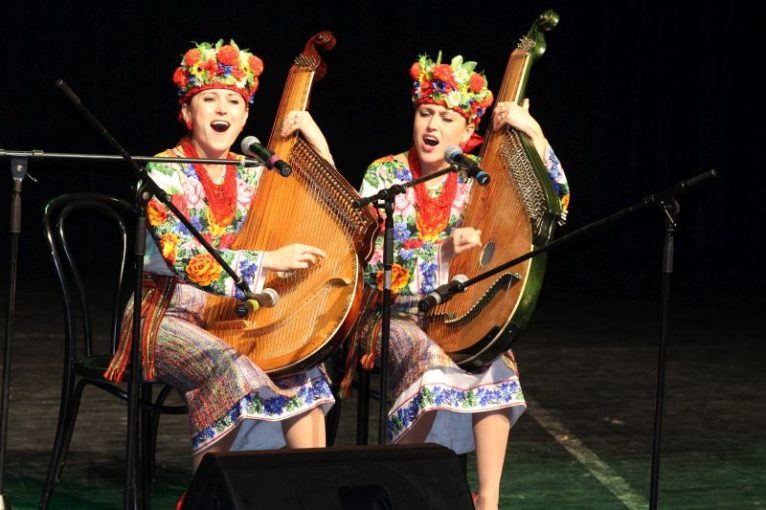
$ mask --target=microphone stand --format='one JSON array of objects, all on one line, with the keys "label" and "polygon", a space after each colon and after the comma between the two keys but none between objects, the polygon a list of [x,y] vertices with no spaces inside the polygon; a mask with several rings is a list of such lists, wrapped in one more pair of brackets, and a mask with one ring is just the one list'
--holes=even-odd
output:
[{"label": "microphone stand", "polygon": [[[126,482],[123,507],[127,510],[136,510],[149,507],[149,501],[140,499],[141,494],[146,495],[141,486],[142,481],[138,477],[140,455],[139,428],[139,403],[138,396],[141,367],[141,309],[143,274],[146,232],[146,206],[150,199],[154,196],[170,210],[205,248],[231,277],[247,299],[254,296],[246,281],[231,268],[217,251],[171,201],[165,191],[156,184],[142,166],[117,141],[83,104],[79,97],[70,89],[63,80],[57,80],[56,85],[67,98],[92,126],[121,156],[104,156],[86,155],[85,159],[123,159],[131,165],[137,180],[136,202],[137,210],[134,257],[135,279],[133,292],[134,306],[132,318],[133,324],[131,351],[130,355],[131,363],[130,379],[128,387],[128,425],[126,455]],[[241,164],[225,160],[214,160],[183,158],[148,158],[142,157],[141,160],[160,161],[170,163],[197,162],[223,164]],[[33,151],[35,157],[45,157],[44,151]],[[50,154],[46,157],[72,157],[65,154]],[[1,156],[10,151],[1,151]]]},{"label": "microphone stand", "polygon": [[671,285],[674,263],[674,232],[677,225],[676,218],[680,208],[679,204],[672,193],[659,198],[656,203],[661,209],[665,217],[665,233],[663,245],[661,296],[661,330],[658,350],[657,375],[652,451],[652,459],[650,481],[650,510],[656,510],[658,502],[659,474],[662,421],[664,405],[664,395],[667,337],[669,326],[669,318]]},{"label": "microphone stand", "polygon": [[[656,205],[661,206],[665,215],[669,214],[665,204],[675,200],[675,196],[684,192],[690,187],[717,176],[717,170],[709,170],[687,180],[682,181],[663,191],[646,197],[639,202],[623,209],[552,241],[545,245],[540,247],[464,281],[458,281],[454,280],[442,302],[447,301],[457,292],[462,292],[468,287],[483,280],[502,272],[526,260],[546,252],[553,248],[568,244],[594,233],[615,222],[646,208]],[[672,234],[670,237],[671,247],[668,254],[672,257]],[[421,307],[422,312],[431,308],[430,304],[424,311]],[[676,210],[673,215],[677,214],[678,207],[676,203]],[[422,299],[420,305],[424,304]]]},{"label": "microphone stand", "polygon": [[[46,152],[42,150],[23,151],[0,149],[0,158],[5,157],[32,159],[62,159],[69,160],[74,159],[88,161],[124,161],[125,157],[117,155],[104,155],[94,154],[70,153]],[[152,156],[131,156],[132,161],[149,162],[158,162],[169,163],[167,162],[215,164],[242,165],[246,167],[255,166],[263,166],[264,162],[258,159],[250,159],[246,158],[235,162],[232,160],[226,160],[199,158],[172,158]]]},{"label": "microphone stand", "polygon": [[383,208],[385,212],[383,255],[384,277],[384,284],[382,300],[381,345],[379,407],[378,445],[386,445],[386,434],[388,390],[389,376],[388,372],[392,295],[391,290],[393,258],[393,215],[395,199],[397,195],[406,193],[407,189],[416,185],[457,170],[455,165],[438,170],[431,174],[400,184],[395,184],[390,187],[379,191],[373,195],[356,200],[354,206],[358,208],[364,207],[372,203],[378,208]]},{"label": "microphone stand", "polygon": [[[718,176],[716,170],[709,170],[677,184],[663,191],[646,197],[640,202],[612,214],[503,264],[465,281],[454,280],[446,291],[443,301],[449,300],[455,293],[464,291],[467,287],[508,269],[528,259],[552,249],[580,239],[638,211],[657,205],[665,217],[665,233],[663,245],[661,303],[661,327],[658,354],[658,364],[653,435],[650,498],[650,510],[656,510],[658,497],[660,454],[665,378],[667,336],[669,323],[670,298],[674,251],[674,232],[678,225],[676,218],[680,209],[676,196],[685,192],[691,187]],[[419,306],[425,302],[421,300]]]},{"label": "microphone stand", "polygon": [[11,349],[13,334],[13,321],[15,313],[15,304],[18,268],[18,252],[21,229],[21,211],[22,201],[21,196],[23,180],[27,177],[36,183],[36,179],[27,173],[28,160],[24,157],[14,157],[11,161],[11,173],[13,181],[13,189],[10,203],[9,242],[8,289],[8,300],[6,312],[6,323],[3,352],[3,368],[2,387],[0,391],[0,510],[10,509],[11,507],[5,496],[5,470],[6,458],[9,396],[11,377]]}]

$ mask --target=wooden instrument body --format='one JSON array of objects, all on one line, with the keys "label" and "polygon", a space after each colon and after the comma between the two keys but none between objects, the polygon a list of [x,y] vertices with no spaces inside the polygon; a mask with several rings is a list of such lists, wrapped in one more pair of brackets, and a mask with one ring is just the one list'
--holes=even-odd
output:
[{"label": "wooden instrument body", "polygon": [[325,359],[349,332],[361,300],[363,262],[371,255],[371,242],[378,224],[368,209],[356,209],[353,204],[359,195],[334,167],[319,157],[300,135],[280,136],[280,130],[286,114],[290,111],[307,109],[311,86],[322,69],[318,55],[312,55],[311,46],[335,44],[329,31],[315,35],[292,67],[268,145],[271,150],[292,166],[294,172],[286,178],[273,171],[263,172],[247,221],[232,248],[239,249],[274,250],[292,243],[298,243],[320,247],[328,256],[313,268],[285,273],[268,272],[263,288],[273,288],[280,296],[275,307],[263,307],[244,318],[235,315],[236,300],[214,296],[208,297],[205,328],[231,345],[273,376],[288,375],[310,367]]},{"label": "wooden instrument body", "polygon": [[[491,176],[490,184],[482,187],[474,183],[462,224],[482,231],[483,248],[462,254],[451,263],[449,276],[462,275],[472,278],[543,245],[552,238],[555,225],[561,214],[561,206],[540,157],[524,135],[510,128],[493,132],[490,126],[482,150],[482,166]],[[507,350],[528,322],[535,308],[544,275],[546,260],[544,255],[524,261],[504,272],[474,284],[427,314],[425,330],[462,368],[469,370],[478,370]],[[545,42],[539,30],[549,30],[559,19],[553,11],[546,11],[535,23],[527,36],[511,56],[496,100],[522,102],[531,63],[545,51]]]}]

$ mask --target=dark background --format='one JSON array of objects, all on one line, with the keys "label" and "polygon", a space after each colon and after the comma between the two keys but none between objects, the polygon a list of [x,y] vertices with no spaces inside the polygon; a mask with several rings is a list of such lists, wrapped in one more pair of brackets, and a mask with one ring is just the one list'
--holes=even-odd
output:
[{"label": "dark background", "polygon": [[[558,27],[547,36],[548,51],[533,68],[527,92],[535,114],[563,163],[573,191],[569,223],[559,234],[572,231],[684,179],[715,167],[721,178],[682,196],[676,245],[673,299],[685,303],[763,310],[762,254],[764,109],[762,20],[732,2],[595,1],[379,2],[216,1],[208,3],[104,0],[71,2],[7,2],[0,26],[0,148],[80,153],[113,153],[54,87],[55,80],[62,78],[131,154],[148,156],[174,145],[183,132],[176,120],[178,107],[171,75],[191,42],[232,38],[261,57],[266,66],[245,133],[267,139],[290,64],[312,34],[325,29],[333,31],[339,43],[326,57],[330,73],[315,86],[310,109],[327,136],[339,168],[356,187],[367,164],[379,156],[405,150],[410,144],[411,116],[408,69],[419,53],[462,54],[484,69],[495,91],[515,43],[541,11],[552,7],[562,16]],[[657,210],[646,210],[601,234],[551,255],[544,293],[653,299],[659,295],[663,218]],[[50,272],[39,223],[45,202],[66,191],[99,191],[131,198],[132,174],[125,164],[33,160],[29,168],[40,184],[25,182],[20,276]],[[7,262],[8,198],[0,206],[2,261]],[[10,197],[10,159],[2,158],[0,197]],[[93,234],[94,258],[99,257],[98,236]]]}]

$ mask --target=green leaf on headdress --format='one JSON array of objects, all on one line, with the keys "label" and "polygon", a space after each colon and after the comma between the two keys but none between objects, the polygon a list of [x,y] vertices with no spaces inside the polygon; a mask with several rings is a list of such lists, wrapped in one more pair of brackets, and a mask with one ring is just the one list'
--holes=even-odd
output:
[{"label": "green leaf on headdress", "polygon": [[453,69],[459,69],[462,67],[463,63],[463,59],[462,55],[455,55],[457,56],[453,57],[450,64]]},{"label": "green leaf on headdress", "polygon": [[438,53],[437,59],[435,63],[437,66],[441,64],[442,57],[442,53],[441,49]]},{"label": "green leaf on headdress", "polygon": [[215,49],[217,50],[221,48],[223,45],[223,39],[219,39],[216,43],[215,45]]},{"label": "green leaf on headdress", "polygon": [[468,61],[463,64],[464,69],[469,73],[474,71],[477,65],[477,62],[473,61]]}]

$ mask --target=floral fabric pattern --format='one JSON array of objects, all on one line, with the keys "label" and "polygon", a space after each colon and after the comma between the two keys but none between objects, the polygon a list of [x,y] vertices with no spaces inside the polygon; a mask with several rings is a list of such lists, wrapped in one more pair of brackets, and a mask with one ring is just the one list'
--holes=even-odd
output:
[{"label": "floral fabric pattern", "polygon": [[[461,226],[472,182],[461,172],[458,176],[457,192],[451,208],[447,225],[442,232],[421,232],[414,188],[408,188],[407,193],[397,195],[393,213],[393,241],[394,259],[391,287],[395,295],[389,342],[389,369],[395,401],[388,414],[387,427],[389,440],[395,443],[402,439],[425,412],[436,412],[433,426],[425,441],[443,444],[460,454],[475,449],[471,414],[503,409],[513,424],[523,412],[526,406],[515,359],[511,351],[506,352],[479,373],[468,373],[461,369],[422,329],[421,316],[413,312],[419,299],[447,281],[449,274],[448,264],[441,259],[441,246],[454,229]],[[360,191],[362,196],[369,196],[384,188],[411,181],[413,177],[405,155],[383,157],[373,162],[366,171]],[[552,149],[548,146],[544,160],[551,180],[564,207],[568,203],[569,189],[561,164]],[[382,290],[383,256],[383,233],[376,239],[375,250],[365,269],[365,284]],[[361,361],[380,355],[379,328],[366,324],[358,343]],[[442,187],[432,191],[432,197],[439,196]],[[374,310],[369,320],[379,317],[379,310]]]},{"label": "floral fabric pattern", "polygon": [[[166,272],[168,266],[178,279],[170,302],[156,335],[146,347],[154,354],[158,379],[171,385],[184,396],[188,404],[193,450],[198,453],[234,430],[257,429],[257,440],[257,445],[245,442],[243,449],[278,448],[285,444],[280,421],[303,414],[317,407],[326,413],[334,402],[326,374],[316,367],[291,377],[274,380],[245,356],[203,328],[207,296],[211,293],[242,298],[241,292],[221,266],[167,207],[153,198],[147,208],[149,231],[158,248],[149,257],[148,271]],[[169,195],[171,201],[219,252],[223,258],[254,290],[261,276],[263,251],[233,250],[231,246],[246,220],[257,189],[262,167],[236,167],[236,205],[232,220],[223,226],[215,222],[202,184],[191,164],[180,164],[171,161],[147,164],[148,175]],[[168,158],[185,156],[180,146],[159,155]]]},{"label": "floral fabric pattern", "polygon": [[[241,275],[252,289],[260,276],[263,252],[251,250],[233,250],[229,249],[245,221],[257,187],[262,168],[238,166],[236,179],[237,191],[237,202],[233,221],[227,225],[219,225],[211,220],[211,211],[202,184],[191,164],[181,164],[170,162],[149,163],[147,170],[150,176],[169,196],[172,202],[213,247],[217,248],[223,258],[237,273]],[[147,218],[151,233],[165,261],[177,276],[204,291],[226,296],[243,297],[241,291],[235,287],[234,282],[198,240],[194,238],[187,227],[159,200],[153,198],[147,206]],[[184,157],[183,151],[178,147],[158,154],[162,157]]]},{"label": "floral fabric pattern", "polygon": [[[408,188],[406,194],[396,195],[393,219],[394,227],[393,239],[394,251],[394,264],[392,270],[392,288],[399,296],[413,296],[426,295],[448,280],[448,266],[441,260],[440,247],[455,228],[461,225],[473,181],[462,172],[458,174],[457,192],[446,228],[439,233],[423,232],[418,218],[414,188]],[[412,174],[407,166],[406,155],[396,156],[391,155],[378,159],[369,166],[365,174],[360,190],[361,196],[370,196],[382,189],[414,180]],[[559,159],[549,144],[544,159],[549,176],[565,211],[569,201],[569,186]],[[375,240],[375,250],[365,269],[365,281],[367,285],[382,289],[383,267],[383,234]],[[437,197],[443,189],[439,188],[432,192]],[[379,214],[384,217],[382,209]]]},{"label": "floral fabric pattern", "polygon": [[[211,425],[203,429],[192,437],[192,448],[196,451],[228,432],[245,419],[252,419],[277,421],[285,419],[307,411],[319,405],[325,405],[334,401],[331,389],[328,380],[324,377],[318,377],[298,386],[298,391],[292,396],[277,395],[266,397],[254,392],[247,395],[243,398],[229,411]],[[280,381],[280,386],[284,385],[284,381]]]},{"label": "floral fabric pattern", "polygon": [[258,427],[258,445],[244,443],[249,449],[278,448],[285,444],[280,421],[299,415],[318,407],[327,412],[334,402],[326,373],[318,367],[287,377],[273,379],[245,356],[202,327],[207,293],[187,284],[178,284],[157,334],[156,353],[158,378],[173,387],[183,395],[188,404],[192,443],[195,452],[205,449],[236,428]]},{"label": "floral fabric pattern", "polygon": [[[396,197],[393,219],[394,225],[394,260],[392,289],[399,295],[408,296],[427,294],[443,282],[447,277],[447,268],[443,266],[440,254],[441,245],[462,219],[472,182],[461,172],[458,177],[456,198],[452,205],[447,226],[444,231],[437,233],[421,233],[418,226],[415,193],[414,188],[408,188],[406,194],[401,194]],[[362,196],[372,195],[379,190],[393,185],[411,181],[413,177],[405,161],[393,156],[387,156],[376,161],[367,169],[360,191]],[[382,289],[383,259],[383,236],[379,235],[375,242],[375,250],[365,269],[365,283]],[[437,195],[442,191],[439,187],[433,194]]]},{"label": "floral fabric pattern", "polygon": [[524,398],[518,378],[508,381],[504,381],[475,388],[464,389],[438,384],[422,387],[421,391],[389,415],[388,422],[388,441],[393,441],[409,428],[424,411],[437,410],[458,412],[486,410],[507,406],[510,402],[516,405],[524,405]]}]

